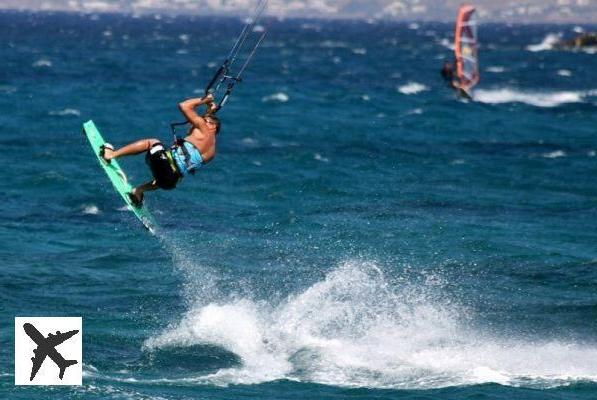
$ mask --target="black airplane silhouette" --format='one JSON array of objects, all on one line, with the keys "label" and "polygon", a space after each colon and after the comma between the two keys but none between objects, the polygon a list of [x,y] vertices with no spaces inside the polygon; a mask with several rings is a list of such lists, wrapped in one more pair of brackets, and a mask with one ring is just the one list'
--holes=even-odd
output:
[{"label": "black airplane silhouette", "polygon": [[39,370],[47,355],[60,368],[59,377],[62,381],[66,367],[77,364],[77,360],[65,360],[59,352],[54,348],[79,332],[78,330],[74,330],[64,333],[57,331],[55,335],[49,333],[46,339],[31,323],[25,323],[23,327],[28,336],[39,346],[33,350],[35,356],[31,358],[33,364],[30,379],[31,382]]}]

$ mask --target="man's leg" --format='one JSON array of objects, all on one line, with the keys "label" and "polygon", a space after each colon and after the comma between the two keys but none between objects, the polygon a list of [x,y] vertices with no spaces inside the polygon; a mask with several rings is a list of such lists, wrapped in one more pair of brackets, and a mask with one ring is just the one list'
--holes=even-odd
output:
[{"label": "man's leg", "polygon": [[127,145],[121,148],[116,150],[112,150],[108,148],[105,148],[103,156],[106,161],[110,161],[111,159],[129,155],[133,155],[148,151],[152,145],[159,141],[158,139],[143,139]]},{"label": "man's leg", "polygon": [[145,191],[153,191],[159,188],[155,180],[151,181],[133,188],[129,195],[134,205],[140,206],[143,201]]}]

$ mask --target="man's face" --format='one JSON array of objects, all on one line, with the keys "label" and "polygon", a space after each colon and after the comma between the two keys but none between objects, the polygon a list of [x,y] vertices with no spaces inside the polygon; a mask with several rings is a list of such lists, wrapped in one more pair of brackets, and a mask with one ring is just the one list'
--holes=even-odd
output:
[{"label": "man's face", "polygon": [[217,130],[217,122],[210,117],[208,116],[204,118],[207,125],[211,132],[215,133]]}]

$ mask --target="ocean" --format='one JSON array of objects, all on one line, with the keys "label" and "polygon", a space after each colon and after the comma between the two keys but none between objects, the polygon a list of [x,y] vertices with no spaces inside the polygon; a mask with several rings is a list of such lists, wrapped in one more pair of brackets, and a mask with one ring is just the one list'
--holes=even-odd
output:
[{"label": "ocean", "polygon": [[[591,51],[554,51],[555,40],[595,26],[489,24],[479,21],[481,79],[472,102],[457,99],[438,74],[444,59],[451,59],[452,23],[324,20],[267,20],[268,35],[220,116],[222,123],[216,158],[173,191],[147,193],[146,202],[160,226],[153,237],[121,203],[81,133],[82,123],[92,118],[106,139],[117,146],[148,136],[170,142],[169,122],[182,120],[176,103],[200,94],[244,25],[239,18],[0,12],[0,140],[2,177],[0,184],[0,397],[14,399],[492,399],[596,399],[597,390],[597,55]],[[14,318],[18,316],[75,316],[83,318],[83,382],[82,386],[14,386]],[[143,155],[120,161],[134,184],[150,179]]]}]

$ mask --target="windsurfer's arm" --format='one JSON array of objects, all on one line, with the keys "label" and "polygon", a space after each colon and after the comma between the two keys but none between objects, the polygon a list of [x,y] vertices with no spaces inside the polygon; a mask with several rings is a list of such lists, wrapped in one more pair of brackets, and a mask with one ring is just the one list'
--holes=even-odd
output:
[{"label": "windsurfer's arm", "polygon": [[210,94],[202,98],[194,98],[188,99],[178,104],[179,109],[186,119],[190,123],[195,127],[203,131],[208,128],[205,121],[201,116],[199,116],[195,110],[196,107],[207,104],[208,106],[208,111],[212,109],[211,104],[213,104],[214,96]]}]

